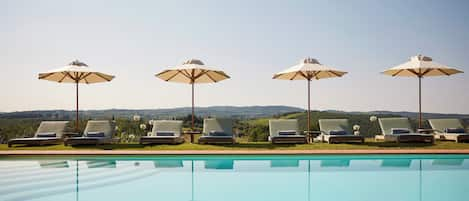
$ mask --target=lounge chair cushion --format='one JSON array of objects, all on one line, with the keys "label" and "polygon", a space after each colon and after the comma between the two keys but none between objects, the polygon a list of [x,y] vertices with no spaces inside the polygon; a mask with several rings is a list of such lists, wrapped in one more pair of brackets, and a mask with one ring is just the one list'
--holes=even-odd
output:
[{"label": "lounge chair cushion", "polygon": [[[171,136],[177,137],[181,137],[182,130],[182,126],[183,122],[178,120],[156,120],[154,121],[153,122],[153,126],[152,131],[148,133],[148,136],[158,136],[173,137]],[[171,135],[167,133],[172,133],[172,135]]]},{"label": "lounge chair cushion", "polygon": [[[204,136],[214,136],[218,137],[221,136],[226,137],[226,136],[230,137],[234,136],[233,131],[233,120],[228,118],[225,119],[221,118],[205,118],[204,121],[203,130]],[[219,133],[214,133],[214,131],[218,132]]]},{"label": "lounge chair cushion", "polygon": [[55,138],[57,136],[55,132],[44,132],[42,133],[37,133],[36,136],[38,138]]},{"label": "lounge chair cushion", "polygon": [[170,136],[175,136],[175,133],[171,131],[157,131],[156,134],[156,136],[167,136],[165,137]]},{"label": "lounge chair cushion", "polygon": [[56,136],[52,137],[55,138],[61,138],[63,134],[67,129],[67,127],[68,121],[42,121],[40,125],[35,134],[34,137],[38,138],[38,134],[45,133],[55,133]]},{"label": "lounge chair cushion", "polygon": [[[89,120],[87,123],[87,125],[84,132],[86,135],[85,137],[93,137],[91,136],[87,134],[98,133],[104,133],[104,137],[107,138],[112,138],[115,129],[114,128],[114,123],[111,122],[106,120]],[[94,137],[98,137],[96,136],[92,136]]]},{"label": "lounge chair cushion", "polygon": [[464,129],[464,125],[462,123],[459,119],[451,118],[447,119],[429,119],[428,121],[432,129],[436,131],[434,132],[441,133],[449,133],[445,130],[448,128],[460,128]]},{"label": "lounge chair cushion", "polygon": [[[269,130],[270,138],[279,137],[280,135],[278,134],[282,131],[295,131],[296,135],[297,134],[298,128],[298,120],[294,119],[273,119],[269,120]],[[282,135],[282,137],[290,137],[290,135]]]},{"label": "lounge chair cushion", "polygon": [[282,131],[278,131],[278,135],[281,136],[286,136],[297,135],[297,132],[294,130],[280,130]]},{"label": "lounge chair cushion", "polygon": [[347,135],[347,132],[344,130],[331,130],[330,132],[329,130],[329,135]]},{"label": "lounge chair cushion", "polygon": [[446,133],[451,133],[460,134],[465,133],[465,129],[463,128],[445,128],[444,131]]},{"label": "lounge chair cushion", "polygon": [[398,134],[396,135],[401,134],[407,134],[411,133],[409,129],[407,128],[391,128],[391,134],[396,134],[394,135]]},{"label": "lounge chair cushion", "polygon": [[348,119],[320,119],[318,120],[320,131],[322,132],[329,135],[349,135],[353,134],[352,127],[351,127]]},{"label": "lounge chair cushion", "polygon": [[389,118],[379,118],[378,121],[383,135],[392,135],[392,128],[404,128],[409,130],[411,132],[409,133],[414,133],[414,130],[413,130],[411,125],[409,119],[405,117],[393,117]]},{"label": "lounge chair cushion", "polygon": [[232,135],[221,131],[210,131],[209,134],[209,136],[230,136]]},{"label": "lounge chair cushion", "polygon": [[104,132],[88,132],[87,135],[89,137],[105,137],[105,136]]}]

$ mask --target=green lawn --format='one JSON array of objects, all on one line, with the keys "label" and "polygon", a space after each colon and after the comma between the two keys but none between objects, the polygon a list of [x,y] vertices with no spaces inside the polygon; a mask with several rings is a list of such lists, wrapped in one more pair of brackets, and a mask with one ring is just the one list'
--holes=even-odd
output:
[{"label": "green lawn", "polygon": [[204,145],[185,143],[178,145],[164,145],[144,146],[137,144],[118,144],[97,146],[81,146],[73,147],[60,145],[44,146],[16,146],[12,148],[8,148],[6,144],[0,144],[0,150],[90,150],[103,149],[126,150],[309,150],[307,149],[316,150],[337,150],[341,149],[345,150],[350,149],[424,149],[469,149],[469,143],[442,142],[437,141],[435,145],[419,143],[402,143],[398,145],[394,143],[376,142],[372,139],[367,139],[364,144],[337,144],[317,143],[301,145],[273,145],[268,142],[243,142],[233,145]]}]

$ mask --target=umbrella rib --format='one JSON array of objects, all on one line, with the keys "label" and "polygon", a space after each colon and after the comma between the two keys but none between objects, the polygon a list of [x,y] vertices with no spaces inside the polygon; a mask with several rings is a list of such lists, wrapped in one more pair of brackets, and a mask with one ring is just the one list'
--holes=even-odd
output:
[{"label": "umbrella rib", "polygon": [[68,76],[68,78],[69,76],[72,80],[77,81],[75,77],[71,74],[69,72],[65,72]]},{"label": "umbrella rib", "polygon": [[399,74],[404,70],[402,68],[400,71],[399,69],[396,73],[392,74],[393,77],[398,75]]},{"label": "umbrella rib", "polygon": [[62,72],[63,76],[60,80],[57,81],[60,83],[67,77],[67,73]]},{"label": "umbrella rib", "polygon": [[192,78],[189,72],[188,73],[186,69],[183,70],[177,70],[179,71],[186,77],[189,79],[193,79]]},{"label": "umbrella rib", "polygon": [[167,79],[164,80],[167,81],[168,81],[172,79],[176,76],[182,72],[178,70],[175,74],[171,76]]},{"label": "umbrella rib", "polygon": [[[298,71],[288,80],[294,80],[299,73],[300,75],[300,71]],[[303,75],[303,77],[304,77],[304,76]]]},{"label": "umbrella rib", "polygon": [[306,79],[310,80],[308,79],[310,79],[309,74],[308,72],[308,75],[304,74],[304,72],[300,71],[298,71],[300,75]]},{"label": "umbrella rib", "polygon": [[170,71],[171,70],[165,70],[157,74],[155,75],[158,76],[159,76],[166,73]]},{"label": "umbrella rib", "polygon": [[107,81],[111,81],[111,80],[105,77],[99,73],[95,73],[96,75]]},{"label": "umbrella rib", "polygon": [[216,83],[217,81],[211,76],[210,75],[208,72],[204,74],[212,80],[212,81]]},{"label": "umbrella rib", "polygon": [[55,73],[48,73],[42,76],[39,76],[39,79],[44,79],[54,74]]},{"label": "umbrella rib", "polygon": [[422,75],[420,74],[413,69],[408,69],[408,71],[414,74],[419,77]]},{"label": "umbrella rib", "polygon": [[218,71],[211,71],[214,72],[224,77],[229,78],[231,77],[222,72]]},{"label": "umbrella rib", "polygon": [[333,71],[327,71],[338,77],[339,77],[343,76]]},{"label": "umbrella rib", "polygon": [[198,75],[194,76],[194,80],[198,79],[199,78],[208,72],[208,70],[201,70],[201,71]]},{"label": "umbrella rib", "polygon": [[322,71],[314,71],[310,79],[312,78],[316,78],[314,79],[319,80],[318,76],[317,78],[318,74]]},{"label": "umbrella rib", "polygon": [[79,79],[85,79],[93,73],[89,72],[82,77]]},{"label": "umbrella rib", "polygon": [[437,69],[437,70],[446,75],[449,76],[450,74],[446,72],[441,69]]}]

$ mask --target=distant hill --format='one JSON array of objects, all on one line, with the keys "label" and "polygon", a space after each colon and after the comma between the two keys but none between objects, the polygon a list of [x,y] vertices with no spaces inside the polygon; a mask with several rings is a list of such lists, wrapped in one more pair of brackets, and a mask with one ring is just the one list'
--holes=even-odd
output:
[{"label": "distant hill", "polygon": [[[208,116],[217,117],[230,117],[243,119],[252,118],[271,117],[289,113],[304,112],[305,110],[297,107],[283,106],[213,106],[209,107],[196,107],[195,110],[197,116],[208,117]],[[191,113],[191,107],[180,107],[178,108],[156,109],[138,109],[140,110],[125,109],[91,110],[80,111],[81,117],[85,119],[109,119],[113,117],[118,118],[129,118],[135,115],[139,115],[147,119],[153,118],[160,119],[185,116]],[[5,119],[74,119],[75,112],[66,110],[37,110],[35,111],[25,111],[4,113],[0,112],[0,118]],[[354,115],[369,116],[373,115],[396,116],[405,116],[413,119],[417,117],[417,113],[413,112],[374,111],[366,112],[351,112],[332,110],[326,110],[324,111],[313,111],[316,112],[320,112],[317,114],[325,115],[329,113],[334,114]],[[469,114],[451,114],[429,113],[423,113],[423,118],[457,118],[469,120]]]},{"label": "distant hill", "polygon": [[[195,110],[197,116],[208,117],[206,116],[221,117],[246,118],[268,117],[270,116],[288,113],[304,111],[304,109],[295,107],[283,106],[212,106],[210,107],[196,107]],[[129,118],[135,115],[139,115],[145,118],[168,118],[185,116],[191,113],[191,107],[179,107],[181,108],[157,109],[142,109],[138,110],[120,109],[98,110],[92,110],[80,111],[81,117],[94,119],[97,118],[112,118],[113,116],[116,118]],[[0,113],[0,118],[16,119],[21,118],[46,119],[73,119],[76,111],[60,110],[38,110],[36,111],[27,111],[4,113]]]},{"label": "distant hill", "polygon": [[[398,111],[400,112],[388,111],[379,111],[359,112],[348,112],[333,110],[327,110],[327,112],[336,113],[357,114],[379,115],[385,115],[402,116],[412,118],[416,118],[418,115],[418,113],[414,112]],[[438,118],[454,118],[465,119],[469,119],[469,114],[453,114],[433,113],[422,113],[422,117],[425,119]]]}]

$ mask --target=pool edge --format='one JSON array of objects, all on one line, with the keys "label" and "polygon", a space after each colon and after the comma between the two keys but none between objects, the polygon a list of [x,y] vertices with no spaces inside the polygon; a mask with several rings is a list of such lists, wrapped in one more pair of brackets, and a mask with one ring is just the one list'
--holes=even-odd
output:
[{"label": "pool edge", "polygon": [[333,154],[345,155],[350,154],[469,154],[469,149],[429,149],[424,150],[404,149],[393,149],[389,150],[156,150],[152,151],[132,150],[81,150],[77,151],[61,150],[16,150],[0,151],[0,156],[17,155],[310,155]]}]

